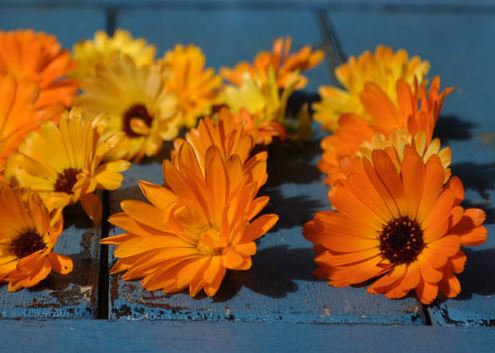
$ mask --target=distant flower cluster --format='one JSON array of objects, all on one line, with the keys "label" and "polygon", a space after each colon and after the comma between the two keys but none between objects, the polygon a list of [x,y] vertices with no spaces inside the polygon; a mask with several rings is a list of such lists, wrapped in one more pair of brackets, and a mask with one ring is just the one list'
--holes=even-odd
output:
[{"label": "distant flower cluster", "polygon": [[[155,46],[120,29],[110,36],[102,32],[74,46],[72,54],[62,48],[54,36],[28,30],[0,32],[0,244],[0,279],[12,291],[37,285],[53,271],[67,275],[73,269],[71,258],[53,251],[59,237],[63,234],[64,208],[78,203],[96,225],[102,223],[102,203],[95,191],[120,189],[124,179],[122,173],[144,158],[156,156],[163,148],[165,141],[173,141],[169,157],[163,161],[163,185],[139,181],[139,186],[147,201],[125,200],[121,203],[122,212],[112,215],[108,221],[125,232],[102,239],[102,244],[115,246],[112,274],[123,272],[123,280],[140,280],[143,288],[171,293],[187,290],[191,296],[217,294],[227,270],[249,270],[257,248],[256,242],[278,222],[278,215],[262,213],[270,198],[259,194],[267,180],[267,147],[275,140],[308,138],[311,127],[310,108],[304,105],[297,119],[288,120],[287,105],[292,93],[308,85],[304,72],[317,66],[324,59],[323,51],[306,46],[292,53],[290,38],[275,39],[272,50],[259,52],[252,62],[241,62],[232,68],[223,67],[218,74],[206,65],[206,58],[199,46],[179,44],[157,59]],[[462,182],[450,171],[451,153],[434,134],[444,100],[453,89],[441,89],[439,76],[427,81],[429,62],[380,45],[374,53],[368,51],[337,68],[336,75],[342,87],[325,86],[320,88],[321,101],[314,104],[314,119],[332,133],[322,140],[323,155],[317,166],[326,176],[332,209],[318,212],[304,227],[304,236],[314,244],[316,275],[336,288],[369,282],[368,292],[385,294],[389,298],[401,298],[414,291],[422,303],[429,304],[440,294],[455,298],[462,288],[456,275],[463,271],[466,260],[464,246],[476,246],[486,241],[485,212],[477,208],[463,208],[464,190]]]}]

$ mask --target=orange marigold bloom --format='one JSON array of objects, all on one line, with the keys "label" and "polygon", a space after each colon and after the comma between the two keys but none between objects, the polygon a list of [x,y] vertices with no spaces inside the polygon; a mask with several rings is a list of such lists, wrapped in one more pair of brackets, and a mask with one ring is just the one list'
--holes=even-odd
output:
[{"label": "orange marigold bloom", "polygon": [[[173,162],[165,161],[163,166],[165,187],[144,182],[139,182],[143,193],[152,204],[133,200],[122,201],[121,206],[124,212],[113,215],[109,220],[112,224],[124,229],[126,233],[104,239],[102,243],[118,246],[113,254],[119,259],[111,270],[112,274],[124,271],[123,279],[132,280],[140,278],[144,288],[151,291],[161,289],[168,293],[177,292],[188,288],[190,295],[194,296],[203,289],[208,296],[212,296],[218,291],[227,269],[246,270],[251,267],[251,257],[256,251],[255,241],[269,230],[279,218],[270,213],[255,218],[269,201],[268,197],[255,197],[266,178],[266,158],[253,158],[244,164],[236,154],[226,158],[219,146],[211,146],[206,150],[203,169],[191,145],[185,142],[180,145]],[[250,173],[245,173],[245,164],[251,164]]]},{"label": "orange marigold bloom", "polygon": [[328,196],[335,211],[319,211],[311,222],[306,223],[304,230],[305,237],[314,243],[317,254],[315,261],[319,267],[314,273],[319,277],[328,279],[331,285],[339,287],[362,283],[371,279],[376,279],[367,290],[371,293],[383,293],[389,298],[403,298],[413,289],[422,303],[429,304],[437,297],[439,290],[447,297],[456,297],[462,289],[455,275],[463,271],[466,258],[460,245],[468,246],[479,245],[487,239],[487,229],[482,225],[486,214],[480,209],[464,209],[460,204],[464,197],[462,182],[455,176],[445,185],[445,172],[438,157],[434,154],[425,162],[414,148],[406,147],[399,171],[390,155],[391,151],[377,150],[372,152],[371,161],[363,157],[346,178],[336,181]]},{"label": "orange marigold bloom", "polygon": [[[424,82],[421,86],[417,85],[413,88],[403,80],[398,80],[396,86],[398,100],[397,105],[392,101],[384,90],[372,82],[367,83],[361,95],[361,99],[365,110],[370,119],[365,119],[355,114],[345,114],[339,119],[338,126],[334,134],[326,137],[322,140],[321,145],[324,152],[318,164],[319,169],[329,175],[338,170],[340,158],[359,154],[364,147],[370,147],[374,136],[381,134],[387,140],[393,131],[402,130],[407,131],[413,139],[421,131],[425,134],[421,137],[422,143],[417,145],[426,153],[430,144],[439,145],[439,141],[432,141],[434,131],[445,97],[452,91],[451,87],[440,92],[440,79],[437,75],[433,80],[428,91]],[[444,152],[446,157],[450,152]]]},{"label": "orange marigold bloom", "polygon": [[10,73],[19,78],[27,78],[37,83],[40,88],[40,93],[38,101],[38,107],[45,107],[54,105],[59,107],[59,114],[67,107],[70,107],[77,92],[77,81],[66,78],[74,66],[68,51],[62,49],[61,45],[54,36],[41,32],[35,32],[31,30],[17,30],[15,31],[0,31],[0,74]]},{"label": "orange marigold bloom", "polygon": [[72,272],[73,264],[70,258],[53,252],[57,240],[63,229],[63,222],[62,217],[52,221],[50,214],[37,194],[19,190],[15,191],[3,183],[0,187],[0,226],[2,230],[0,234],[0,282],[8,282],[8,290],[13,291],[34,286],[47,277],[52,270],[61,274],[66,274]]},{"label": "orange marigold bloom", "polygon": [[[228,68],[222,68],[221,73],[227,80],[239,86],[243,83],[244,77],[247,74],[253,77],[256,77],[265,82],[269,79],[268,74],[269,68],[273,67],[276,74],[278,86],[281,88],[285,88],[289,85],[293,75],[300,72],[314,68],[324,59],[324,52],[321,50],[312,50],[311,46],[306,46],[294,54],[290,52],[292,40],[289,36],[285,38],[277,38],[274,42],[272,51],[263,51],[257,54],[253,64],[246,62],[240,62],[237,66],[232,69]],[[297,88],[300,89],[305,87],[307,83],[307,79],[301,76]]]},{"label": "orange marigold bloom", "polygon": [[169,91],[177,95],[178,99],[178,113],[183,124],[189,127],[195,126],[197,120],[200,116],[209,115],[214,104],[219,103],[220,97],[219,93],[222,83],[222,78],[216,75],[213,68],[205,68],[205,55],[199,47],[192,45],[184,46],[179,44],[171,51],[167,52],[162,60],[163,68],[166,79],[166,85]]},{"label": "orange marigold bloom", "polygon": [[53,114],[50,111],[37,109],[37,102],[39,91],[37,85],[29,80],[25,79],[17,79],[11,74],[0,75],[0,174],[3,174],[6,158],[16,151],[17,148],[29,132],[36,129],[45,120]]},{"label": "orange marigold bloom", "polygon": [[174,141],[175,151],[172,152],[173,155],[185,141],[191,144],[196,154],[201,166],[204,166],[204,159],[208,148],[213,145],[218,146],[224,158],[228,158],[235,154],[244,162],[248,158],[251,151],[255,144],[269,144],[274,136],[285,137],[285,131],[282,125],[275,121],[270,121],[257,126],[255,120],[247,111],[243,110],[237,115],[232,114],[228,108],[221,108],[216,117],[207,117],[199,121],[197,128],[191,129],[186,133],[185,140],[178,138]]},{"label": "orange marigold bloom", "polygon": [[335,130],[339,119],[342,114],[357,114],[365,119],[369,119],[363,101],[360,96],[369,81],[382,89],[394,104],[400,99],[396,94],[396,82],[400,79],[411,85],[417,80],[421,85],[429,70],[430,64],[417,56],[410,58],[406,50],[399,50],[395,52],[390,48],[381,45],[376,48],[374,53],[367,51],[358,57],[350,57],[348,62],[338,67],[335,71],[336,76],[344,89],[331,86],[321,86],[319,92],[322,100],[314,105],[315,111],[314,118],[329,130]]}]

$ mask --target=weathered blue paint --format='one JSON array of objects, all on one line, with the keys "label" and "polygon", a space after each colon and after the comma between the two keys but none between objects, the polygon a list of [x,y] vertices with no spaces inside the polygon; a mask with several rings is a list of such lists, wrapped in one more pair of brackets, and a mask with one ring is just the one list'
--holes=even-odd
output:
[{"label": "weathered blue paint", "polygon": [[[99,229],[93,227],[79,208],[68,209],[65,224],[66,228],[57,245],[56,251],[71,256],[74,262],[74,272],[66,276],[51,275],[36,288],[29,290],[24,290],[14,293],[8,293],[6,286],[0,287],[0,318],[6,319],[33,318],[94,318],[97,304],[96,292],[99,263]],[[103,11],[85,10],[52,10],[40,9],[24,10],[2,9],[0,13],[0,29],[32,28],[55,34],[66,47],[81,39],[91,36],[94,31],[105,26],[105,19]]]},{"label": "weathered blue paint", "polygon": [[434,324],[443,325],[457,324],[464,325],[493,325],[495,321],[495,267],[494,208],[495,150],[493,143],[495,136],[495,122],[492,111],[494,68],[491,58],[495,55],[495,44],[492,39],[495,34],[495,19],[494,15],[445,14],[371,13],[334,12],[329,13],[346,54],[356,54],[382,43],[398,48],[405,48],[412,54],[417,54],[431,62],[430,76],[441,75],[443,85],[452,85],[456,87],[455,92],[447,98],[437,129],[437,134],[452,150],[452,173],[462,178],[466,188],[466,204],[483,208],[488,212],[489,241],[482,247],[469,250],[465,273],[460,276],[463,291],[458,298],[445,301],[429,309]]},{"label": "weathered blue paint", "polygon": [[146,321],[83,321],[61,320],[59,321],[0,321],[0,332],[2,332],[2,349],[8,352],[24,353],[41,352],[108,353],[109,351],[122,353],[159,351],[191,353],[205,352],[228,353],[318,352],[367,353],[371,352],[390,353],[445,352],[454,353],[476,352],[481,353],[492,353],[495,349],[495,329],[482,328],[408,327],[291,324],[287,323],[261,323],[257,324],[194,322],[185,323]]}]

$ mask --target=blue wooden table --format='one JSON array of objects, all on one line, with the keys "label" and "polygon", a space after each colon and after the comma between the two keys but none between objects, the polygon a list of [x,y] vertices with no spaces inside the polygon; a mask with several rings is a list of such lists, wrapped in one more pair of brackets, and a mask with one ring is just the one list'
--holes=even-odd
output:
[{"label": "blue wooden table", "polygon": [[[227,352],[267,351],[408,352],[426,351],[471,352],[495,352],[495,281],[495,192],[495,116],[493,112],[495,73],[495,0],[328,0],[146,0],[142,1],[122,0],[1,0],[0,5],[0,29],[32,28],[54,33],[67,48],[101,29],[111,32],[121,27],[147,39],[159,48],[159,55],[176,43],[196,43],[206,52],[209,65],[217,67],[251,59],[258,50],[269,48],[274,37],[291,35],[295,48],[307,44],[326,49],[328,58],[319,68],[309,73],[310,84],[294,103],[313,99],[319,85],[333,83],[333,69],[349,55],[358,54],[381,43],[403,48],[432,62],[431,73],[441,75],[443,82],[456,87],[455,93],[448,98],[437,130],[444,143],[450,144],[453,154],[453,172],[461,177],[467,189],[467,203],[485,209],[488,215],[489,241],[482,247],[469,251],[467,268],[461,276],[463,291],[458,298],[425,306],[412,297],[395,301],[368,294],[365,287],[333,288],[312,277],[313,266],[311,245],[301,236],[301,225],[318,210],[329,207],[325,187],[315,165],[320,153],[318,141],[325,133],[316,131],[313,141],[271,146],[266,192],[272,199],[270,207],[282,217],[277,228],[260,240],[251,271],[229,273],[219,293],[212,299],[204,297],[193,299],[183,293],[170,296],[144,291],[137,282],[124,282],[118,277],[108,277],[108,269],[113,261],[112,254],[97,245],[101,235],[118,233],[105,222],[100,229],[92,227],[76,208],[67,215],[68,227],[58,246],[61,253],[70,254],[75,263],[75,271],[67,277],[50,276],[40,287],[11,294],[0,287],[0,348],[10,352],[45,351],[106,352],[110,349],[127,352],[162,350],[192,352],[208,351]],[[141,179],[158,183],[162,182],[160,157],[132,167],[122,189],[105,195],[106,215],[118,212],[120,199],[141,198],[136,182]]]}]

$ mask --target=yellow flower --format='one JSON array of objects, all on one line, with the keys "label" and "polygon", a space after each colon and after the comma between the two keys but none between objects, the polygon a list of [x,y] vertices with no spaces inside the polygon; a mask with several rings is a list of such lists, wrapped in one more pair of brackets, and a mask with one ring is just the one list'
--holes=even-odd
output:
[{"label": "yellow flower", "polygon": [[177,112],[177,100],[175,96],[167,91],[159,66],[143,67],[138,67],[132,59],[126,56],[116,56],[111,66],[98,68],[95,76],[86,78],[82,83],[83,94],[76,100],[83,110],[83,116],[92,118],[103,112],[108,119],[108,133],[124,132],[124,137],[118,147],[112,150],[108,157],[114,159],[138,160],[145,156],[152,156],[158,153],[162,145],[163,140],[172,140],[178,133],[180,122]]},{"label": "yellow flower", "polygon": [[72,260],[65,256],[52,252],[59,236],[63,229],[63,222],[60,218],[53,223],[48,211],[37,194],[32,192],[19,190],[15,191],[5,184],[0,184],[0,229],[0,282],[8,282],[8,290],[13,291],[34,286],[47,277],[52,270],[61,274],[71,273],[73,266]]},{"label": "yellow flower", "polygon": [[[300,79],[300,75],[292,75],[287,85],[284,89],[279,89],[274,69],[270,68],[268,72],[268,78],[266,81],[262,80],[258,80],[246,73],[243,77],[243,81],[240,86],[230,85],[225,88],[224,97],[225,102],[231,109],[234,114],[239,114],[245,109],[253,118],[255,127],[259,127],[271,122],[277,122],[282,125],[285,121],[286,111],[288,99],[295,89]],[[271,143],[271,138],[265,141],[254,141],[257,143]],[[281,136],[285,138],[285,131],[281,125],[282,129]]]},{"label": "yellow flower", "polygon": [[342,114],[352,113],[368,118],[360,96],[367,82],[372,82],[384,91],[393,103],[397,103],[396,83],[400,78],[413,87],[416,79],[418,84],[422,83],[428,73],[430,65],[428,61],[423,61],[417,56],[410,58],[406,50],[399,50],[395,52],[390,48],[385,46],[378,46],[374,53],[367,51],[358,57],[351,57],[348,62],[338,67],[335,72],[337,77],[344,89],[332,86],[322,86],[319,91],[322,100],[315,104],[315,120],[321,123],[323,127],[332,131],[337,128],[337,121]]},{"label": "yellow flower", "polygon": [[152,64],[155,56],[156,48],[152,45],[148,44],[144,39],[134,39],[130,33],[118,28],[112,36],[108,36],[105,32],[101,31],[96,32],[93,40],[85,40],[78,43],[73,47],[73,58],[76,63],[76,68],[73,73],[74,77],[82,78],[95,74],[97,65],[109,66],[113,64],[113,58],[116,54],[127,55],[135,62],[137,66],[148,66]]},{"label": "yellow flower", "polygon": [[222,82],[221,77],[216,75],[213,68],[209,68],[205,69],[205,56],[199,47],[192,45],[184,46],[179,44],[171,51],[167,52],[162,60],[168,90],[177,95],[179,104],[178,111],[182,124],[191,127],[195,126],[198,117],[210,114],[213,105],[219,103],[219,95]]},{"label": "yellow flower", "polygon": [[122,160],[106,163],[103,158],[119,143],[121,135],[114,135],[107,138],[101,138],[101,128],[97,127],[99,118],[92,123],[83,119],[79,110],[73,108],[70,113],[66,112],[62,116],[58,126],[53,122],[44,122],[38,131],[31,132],[20,146],[18,152],[8,159],[5,174],[7,180],[14,186],[31,189],[39,193],[49,210],[60,214],[63,208],[80,200],[83,207],[90,218],[97,224],[101,221],[101,203],[99,199],[93,192],[97,189],[113,190],[119,188],[123,180],[121,173],[130,167],[130,163]]}]

